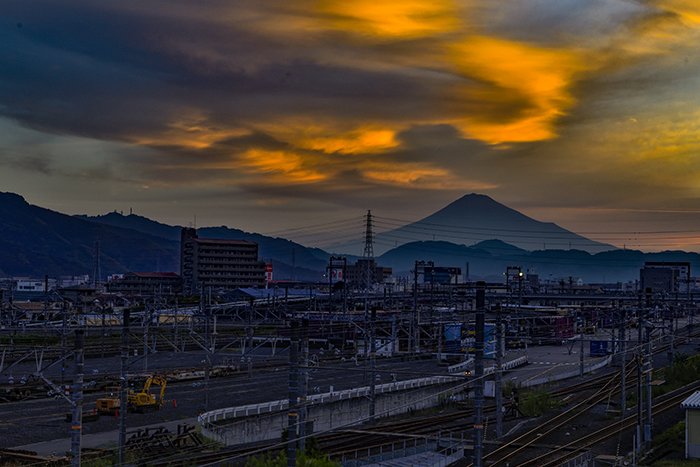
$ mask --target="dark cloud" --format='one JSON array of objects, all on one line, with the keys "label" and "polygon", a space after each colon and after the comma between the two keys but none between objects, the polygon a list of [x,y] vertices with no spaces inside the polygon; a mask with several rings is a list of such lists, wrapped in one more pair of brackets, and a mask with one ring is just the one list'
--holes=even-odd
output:
[{"label": "dark cloud", "polygon": [[[244,212],[247,202],[260,211],[249,219],[260,224],[292,219],[286,211],[330,213],[339,208],[354,212],[375,206],[408,215],[425,214],[467,191],[482,191],[523,209],[633,209],[680,206],[691,210],[697,201],[697,114],[688,98],[696,90],[699,65],[691,47],[699,36],[693,14],[677,1],[645,2],[528,0],[504,7],[493,2],[358,2],[352,5],[333,1],[205,1],[97,2],[85,0],[37,1],[4,1],[0,30],[0,116],[34,130],[22,139],[4,138],[0,159],[8,178],[33,173],[69,184],[72,178],[105,182],[104,196],[130,197],[176,215],[181,205],[168,211],[167,202],[204,202],[213,219],[215,211]],[[0,126],[9,137],[17,128]]]}]

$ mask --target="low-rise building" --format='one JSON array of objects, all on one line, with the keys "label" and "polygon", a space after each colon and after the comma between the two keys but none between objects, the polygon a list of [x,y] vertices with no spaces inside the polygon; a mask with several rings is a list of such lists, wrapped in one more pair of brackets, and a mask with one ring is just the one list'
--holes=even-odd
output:
[{"label": "low-rise building", "polygon": [[442,285],[449,285],[461,283],[462,272],[461,268],[457,267],[433,266],[426,266],[423,270],[423,284]]},{"label": "low-rise building", "polygon": [[686,444],[685,455],[686,458],[700,458],[700,391],[696,391],[681,403],[681,408],[685,409],[685,446]]},{"label": "low-rise building", "polygon": [[381,284],[389,281],[393,273],[392,268],[377,265],[375,259],[360,258],[353,264],[346,267],[346,281],[350,287],[358,287],[362,288],[367,286],[368,278],[367,276],[369,272],[369,281],[370,285]]},{"label": "low-rise building", "polygon": [[176,295],[182,293],[182,279],[177,273],[171,272],[130,272],[115,278],[107,282],[107,291],[115,293],[120,293],[130,296],[135,296]]}]

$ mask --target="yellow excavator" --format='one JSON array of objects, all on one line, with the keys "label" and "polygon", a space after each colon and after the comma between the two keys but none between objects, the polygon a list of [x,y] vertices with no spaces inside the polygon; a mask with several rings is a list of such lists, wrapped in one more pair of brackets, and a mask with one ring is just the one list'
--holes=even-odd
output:
[{"label": "yellow excavator", "polygon": [[[142,413],[148,411],[160,409],[164,402],[164,396],[167,384],[167,380],[161,376],[155,375],[147,378],[142,389],[138,392],[134,391],[130,391],[128,395],[128,410]],[[161,387],[159,392],[156,396],[150,392],[151,385],[155,385]]]},{"label": "yellow excavator", "polygon": [[[131,412],[136,412],[143,413],[147,411],[159,410],[164,402],[164,397],[167,381],[165,377],[156,375],[147,376],[147,378],[142,389],[138,392],[130,389],[127,395],[127,410]],[[115,415],[119,409],[120,405],[119,400],[119,387],[110,387],[105,397],[99,398],[96,402],[97,412],[104,415]],[[159,393],[153,395],[150,391],[152,384],[160,387]]]}]

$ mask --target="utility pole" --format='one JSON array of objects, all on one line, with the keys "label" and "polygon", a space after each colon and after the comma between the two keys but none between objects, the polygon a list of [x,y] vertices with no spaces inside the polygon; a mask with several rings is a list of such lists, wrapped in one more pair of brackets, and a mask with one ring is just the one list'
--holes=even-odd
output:
[{"label": "utility pole", "polygon": [[626,355],[626,311],[624,308],[619,311],[620,318],[619,329],[619,344],[621,356],[621,383],[620,406],[621,418],[624,418],[626,409],[626,364],[627,360]]},{"label": "utility pole", "polygon": [[95,242],[95,254],[94,275],[94,279],[93,279],[95,291],[98,293],[101,285],[101,276],[100,253],[100,242],[98,237]]},{"label": "utility pole", "polygon": [[149,338],[149,329],[151,318],[151,308],[147,303],[144,310],[143,321],[143,371],[148,373],[148,360],[149,348],[148,344]]},{"label": "utility pole", "polygon": [[411,320],[410,333],[411,334],[410,339],[412,343],[411,347],[417,354],[419,345],[416,338],[417,334],[416,329],[418,325],[418,269],[420,262],[415,260],[414,266],[413,295],[413,311]]},{"label": "utility pole", "polygon": [[254,309],[254,297],[251,297],[250,299],[247,316],[247,323],[245,331],[246,335],[246,352],[251,354],[249,356],[250,358],[252,356],[252,352],[254,345],[253,335],[254,335],[253,319]]},{"label": "utility pole", "polygon": [[373,307],[371,311],[370,332],[370,394],[369,417],[369,421],[374,421],[376,408],[376,364],[376,341],[375,334],[376,312],[377,312],[376,307]]},{"label": "utility pole", "polygon": [[638,325],[637,348],[636,354],[637,370],[637,417],[636,436],[637,444],[636,448],[638,453],[641,453],[643,442],[643,434],[642,430],[643,418],[643,413],[642,409],[643,405],[642,376],[642,332],[643,320],[642,309],[641,306],[638,310]]},{"label": "utility pole", "polygon": [[309,351],[308,320],[303,318],[301,333],[301,359],[303,368],[300,369],[299,374],[300,381],[299,384],[300,389],[299,406],[299,451],[305,452],[305,438],[307,434],[307,417],[308,413],[307,402],[309,375]]},{"label": "utility pole", "polygon": [[579,361],[579,373],[580,377],[584,377],[584,342],[583,338],[584,332],[584,321],[583,316],[579,310],[579,325],[580,347],[579,354],[580,352]]},{"label": "utility pole", "polygon": [[668,332],[669,330],[669,340],[670,338],[668,353],[667,351],[667,356],[668,364],[671,365],[673,364],[675,350],[674,345],[675,347],[674,323],[674,319],[673,315],[675,312],[675,307],[670,317]]},{"label": "utility pole", "polygon": [[71,465],[75,467],[80,467],[81,463],[81,446],[82,424],[83,386],[83,378],[84,364],[83,360],[84,352],[84,332],[81,328],[75,331],[75,343],[74,354],[75,370],[71,396],[72,404],[71,443]]},{"label": "utility pole", "polygon": [[299,378],[298,375],[298,352],[299,348],[298,333],[298,322],[295,320],[291,320],[291,329],[289,355],[289,371],[288,394],[288,417],[287,436],[288,440],[287,449],[287,463],[288,467],[296,467],[297,433],[299,416],[298,411]]},{"label": "utility pole", "polygon": [[328,311],[329,321],[333,310],[333,284],[334,276],[335,272],[333,268],[333,261],[336,257],[332,256],[329,258],[328,275]]},{"label": "utility pole", "polygon": [[495,389],[496,419],[496,438],[500,439],[502,435],[503,416],[502,397],[502,370],[503,348],[502,317],[500,303],[496,309],[496,321],[495,325],[496,351],[495,355],[496,359],[495,366]]},{"label": "utility pole", "polygon": [[646,421],[644,431],[645,443],[647,447],[650,447],[652,440],[652,428],[653,424],[652,405],[652,388],[651,384],[652,378],[652,360],[651,337],[652,326],[650,322],[647,322],[645,328],[646,332],[645,353],[645,366],[644,370],[645,374],[646,395]]},{"label": "utility pole", "polygon": [[125,308],[122,318],[122,326],[121,347],[120,351],[121,355],[120,368],[119,416],[118,460],[118,465],[124,465],[125,461],[126,427],[126,416],[128,408],[127,394],[128,388],[127,370],[128,360],[128,354],[129,346],[128,341],[130,310]]},{"label": "utility pole", "polygon": [[205,412],[209,410],[209,386],[212,361],[213,346],[212,342],[211,321],[211,289],[209,289],[208,300],[204,308],[205,314],[205,348],[206,346],[205,355],[205,382],[204,380],[205,388]]},{"label": "utility pole", "polygon": [[484,345],[484,319],[485,297],[485,282],[479,281],[476,285],[476,303],[475,326],[475,376],[474,395],[475,399],[474,432],[474,458],[473,463],[475,467],[482,467],[483,447],[482,443],[483,439],[483,411],[484,373],[483,359]]},{"label": "utility pole", "polygon": [[66,343],[67,335],[67,311],[66,300],[61,297],[62,302],[61,307],[62,322],[61,335],[61,375],[60,380],[62,387],[65,381],[66,359],[66,354],[67,341]]}]

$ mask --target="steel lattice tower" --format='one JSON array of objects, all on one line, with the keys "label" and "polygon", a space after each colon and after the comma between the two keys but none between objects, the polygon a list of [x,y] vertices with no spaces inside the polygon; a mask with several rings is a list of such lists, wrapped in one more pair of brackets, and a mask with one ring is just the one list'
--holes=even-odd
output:
[{"label": "steel lattice tower", "polygon": [[372,218],[371,210],[367,210],[366,221],[365,243],[363,257],[368,260],[374,258],[373,243]]}]

